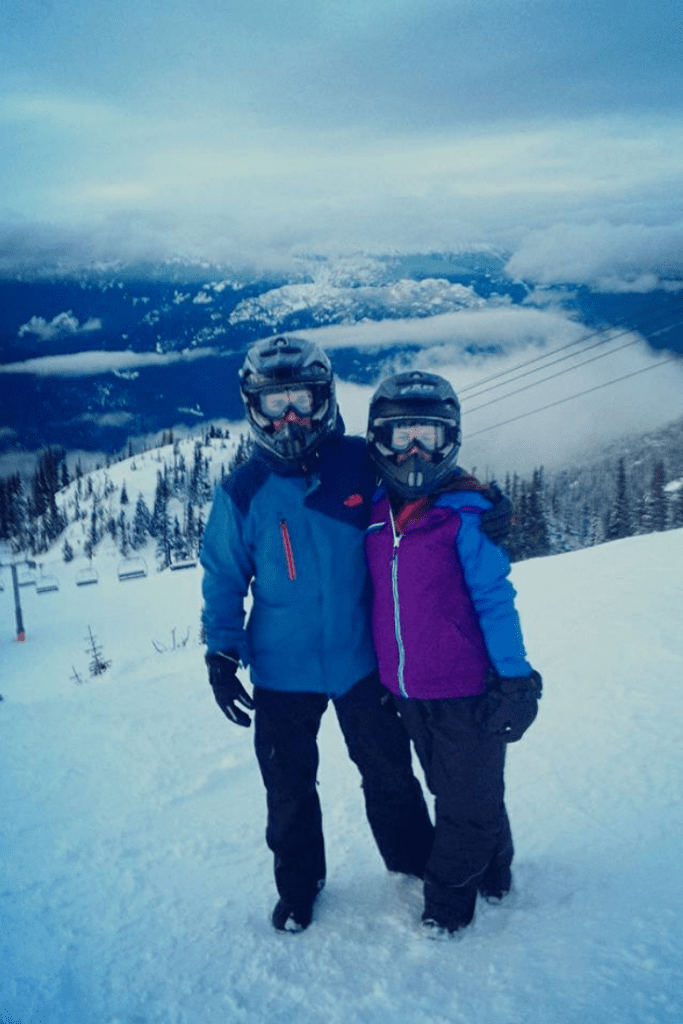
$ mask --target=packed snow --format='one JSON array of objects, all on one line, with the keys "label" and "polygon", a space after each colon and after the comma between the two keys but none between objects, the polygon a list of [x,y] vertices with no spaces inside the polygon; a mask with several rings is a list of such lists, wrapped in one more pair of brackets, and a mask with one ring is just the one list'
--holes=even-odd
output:
[{"label": "packed snow", "polygon": [[[501,906],[478,905],[475,923],[458,942],[432,943],[419,932],[420,884],[385,872],[365,822],[359,781],[331,710],[322,721],[320,787],[328,849],[328,882],[309,930],[298,936],[274,933],[268,918],[276,897],[264,834],[265,798],[252,747],[252,732],[229,724],[216,707],[206,680],[200,636],[200,568],[119,581],[115,551],[99,555],[97,584],[76,586],[83,559],[43,567],[58,578],[60,590],[39,594],[31,585],[20,590],[27,641],[17,643],[10,572],[0,572],[1,746],[0,1023],[5,1024],[449,1024],[671,1024],[683,1020],[682,896],[683,788],[681,784],[683,643],[683,529],[514,565],[513,572],[528,651],[546,681],[539,717],[527,736],[508,751],[508,804],[516,841],[515,891]],[[88,628],[110,666],[99,676],[89,674]]]}]

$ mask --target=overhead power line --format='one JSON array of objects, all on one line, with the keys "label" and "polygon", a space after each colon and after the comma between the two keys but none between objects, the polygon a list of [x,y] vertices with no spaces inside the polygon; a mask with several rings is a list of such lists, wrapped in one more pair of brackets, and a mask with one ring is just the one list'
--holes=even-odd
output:
[{"label": "overhead power line", "polygon": [[[671,323],[662,325],[655,331],[651,330],[661,317],[683,312],[683,305],[675,302],[650,307],[639,316],[631,319],[625,317],[618,320],[616,325],[591,331],[568,343],[483,378],[458,390],[459,397],[465,402],[497,388],[547,368],[559,362],[577,357],[594,348],[608,343],[635,331],[654,337],[680,324]],[[592,345],[586,346],[578,352],[552,360],[553,356],[574,348],[596,337],[600,339]],[[550,359],[545,366],[538,366],[524,374],[513,376],[518,371]],[[656,320],[648,331],[647,324],[652,319]],[[614,326],[620,326],[624,328],[614,334]],[[500,381],[489,388],[483,387],[494,381]],[[469,393],[477,390],[476,394]]]},{"label": "overhead power line", "polygon": [[[610,357],[628,348],[641,343],[639,339],[635,339],[606,352],[604,352],[545,377],[486,402],[467,411],[471,413],[490,406],[559,377],[599,360]],[[683,324],[682,320],[676,325],[670,326],[677,326]],[[590,346],[586,352],[597,346]],[[524,373],[521,377],[529,375]],[[556,365],[551,363],[546,366]],[[556,363],[564,360],[557,360]],[[513,380],[521,379],[518,377]]]},{"label": "overhead power line", "polygon": [[542,406],[473,432],[468,432],[468,439],[547,410],[586,395],[658,368],[668,363],[676,361],[673,357],[667,357],[659,362],[585,390],[552,402]]}]

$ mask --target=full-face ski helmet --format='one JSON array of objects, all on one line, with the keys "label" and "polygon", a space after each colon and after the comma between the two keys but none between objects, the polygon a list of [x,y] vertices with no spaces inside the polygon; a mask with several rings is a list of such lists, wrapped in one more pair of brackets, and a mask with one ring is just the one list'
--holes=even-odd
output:
[{"label": "full-face ski helmet", "polygon": [[409,371],[392,377],[381,383],[371,400],[367,435],[369,451],[389,489],[409,501],[433,492],[455,468],[461,441],[459,401],[450,384],[443,377],[420,371]]},{"label": "full-face ski helmet", "polygon": [[320,441],[334,429],[337,417],[337,409],[332,368],[329,358],[317,345],[297,336],[277,336],[257,342],[250,347],[239,375],[241,394],[256,443],[279,458],[285,460],[297,459],[314,449]]}]

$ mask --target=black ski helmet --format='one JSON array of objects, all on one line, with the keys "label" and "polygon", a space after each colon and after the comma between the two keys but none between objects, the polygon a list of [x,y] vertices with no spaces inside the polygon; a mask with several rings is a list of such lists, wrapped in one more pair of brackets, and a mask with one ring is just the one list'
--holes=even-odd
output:
[{"label": "black ski helmet", "polygon": [[[398,374],[382,382],[371,399],[368,424],[367,439],[370,454],[377,465],[388,488],[409,501],[435,491],[455,469],[461,441],[459,401],[451,385],[443,377],[416,370]],[[394,426],[408,426],[416,421],[432,423],[440,429],[437,447],[426,452],[417,439],[414,446],[424,452],[411,454],[397,452],[391,445]]]},{"label": "black ski helmet", "polygon": [[[241,394],[256,443],[279,458],[285,460],[296,459],[308,453],[336,427],[337,409],[332,366],[329,359],[322,349],[306,339],[292,335],[264,339],[253,344],[249,349],[239,374]],[[313,397],[310,428],[305,428],[296,423],[287,423],[276,431],[272,420],[261,411],[260,400],[263,393],[294,386],[309,389]]]}]

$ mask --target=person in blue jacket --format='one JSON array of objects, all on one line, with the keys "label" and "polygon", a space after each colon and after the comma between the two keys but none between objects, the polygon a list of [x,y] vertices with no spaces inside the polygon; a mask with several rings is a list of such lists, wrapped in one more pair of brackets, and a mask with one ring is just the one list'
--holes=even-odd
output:
[{"label": "person in blue jacket", "polygon": [[384,484],[375,496],[366,545],[373,590],[372,625],[381,683],[391,692],[416,749],[435,800],[435,836],[425,868],[423,927],[430,937],[448,937],[471,923],[478,893],[491,902],[502,899],[510,890],[513,844],[504,798],[505,744],[519,739],[536,717],[542,679],[527,662],[506,554],[480,530],[481,515],[490,507],[485,488],[456,465],[460,442],[460,412],[457,397],[444,377],[413,370],[387,379],[377,390],[370,404],[367,442]]},{"label": "person in blue jacket", "polygon": [[[363,439],[346,437],[337,407],[331,361],[317,345],[297,336],[279,336],[259,341],[250,348],[240,373],[241,394],[257,448],[217,489],[202,541],[204,620],[209,678],[217,703],[230,721],[248,727],[248,711],[254,709],[256,754],[267,795],[266,841],[274,856],[274,870],[278,899],[271,917],[277,930],[299,932],[310,925],[315,901],[326,879],[325,849],[316,780],[318,764],[317,733],[328,702],[333,703],[348,751],[360,771],[367,818],[387,870],[422,877],[432,843],[433,829],[419,781],[413,775],[409,740],[393,705],[378,680],[370,623],[370,594],[364,543],[377,476]],[[246,691],[236,674],[240,664],[249,667],[253,698]],[[507,527],[509,512],[502,502],[490,528]],[[247,617],[244,604],[250,593],[252,603]]]}]

